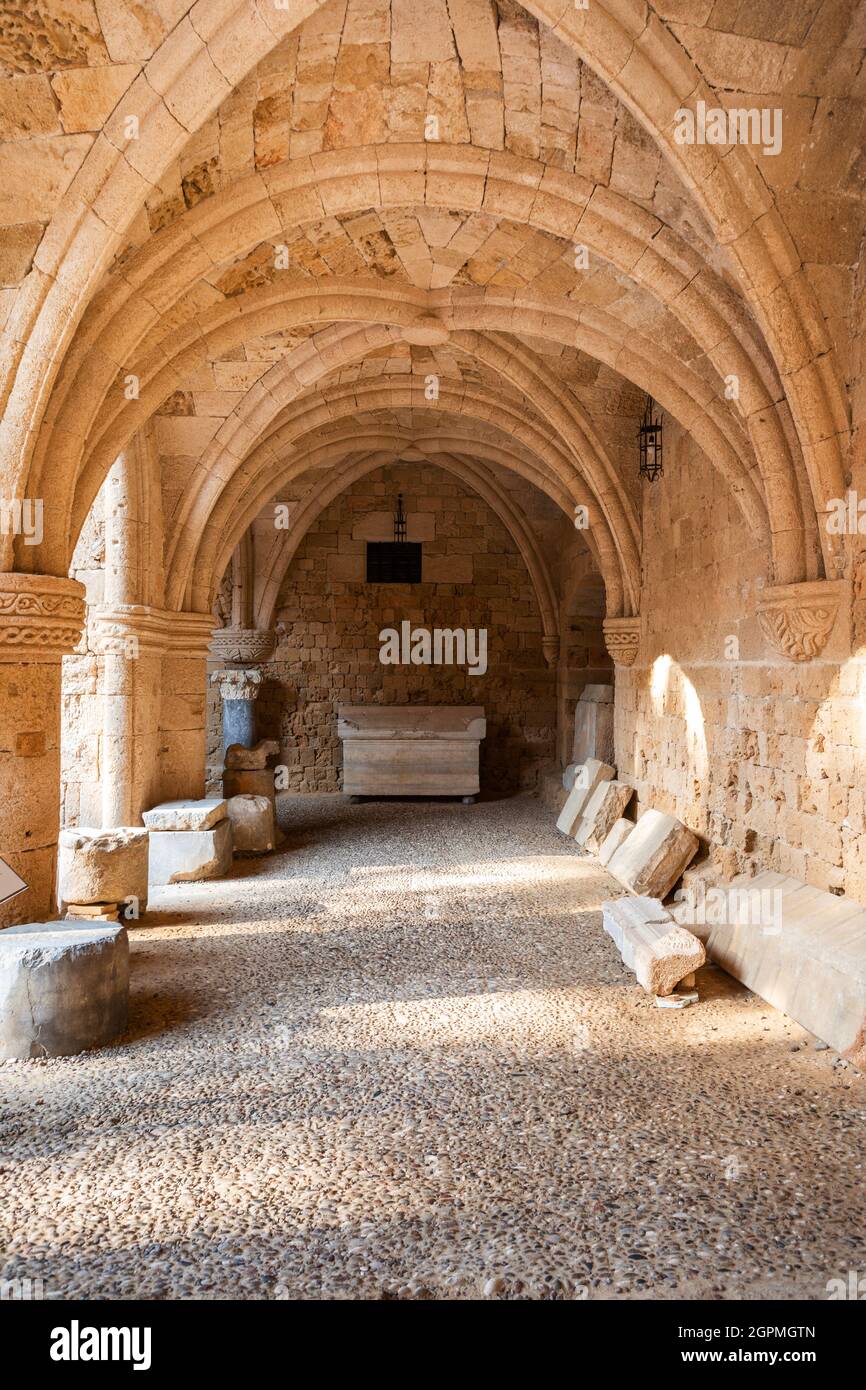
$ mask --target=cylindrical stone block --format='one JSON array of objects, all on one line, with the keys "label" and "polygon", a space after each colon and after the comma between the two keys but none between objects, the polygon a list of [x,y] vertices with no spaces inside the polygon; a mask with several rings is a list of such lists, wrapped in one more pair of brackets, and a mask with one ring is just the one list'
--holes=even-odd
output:
[{"label": "cylindrical stone block", "polygon": [[128,1015],[129,961],[127,930],[119,926],[91,926],[80,923],[53,922],[19,925],[0,933],[0,1059],[39,1058],[69,1055],[109,1043],[126,1030]]}]

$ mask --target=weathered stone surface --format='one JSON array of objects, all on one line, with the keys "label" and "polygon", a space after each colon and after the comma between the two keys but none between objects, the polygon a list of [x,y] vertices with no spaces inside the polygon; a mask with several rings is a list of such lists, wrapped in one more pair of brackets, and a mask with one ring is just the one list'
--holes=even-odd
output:
[{"label": "weathered stone surface", "polygon": [[615,767],[590,758],[576,775],[575,780],[556,823],[559,830],[568,835],[573,835],[584,808],[600,782],[611,781],[615,776]]},{"label": "weathered stone surface", "polygon": [[200,831],[209,829],[226,819],[228,813],[226,801],[220,798],[206,798],[197,800],[180,800],[162,803],[143,813],[143,819],[149,830],[156,832]]},{"label": "weathered stone surface", "polygon": [[121,903],[130,896],[137,897],[141,905],[146,903],[148,879],[148,830],[136,827],[120,828],[106,831],[81,827],[60,831],[58,857],[58,903],[63,904]]},{"label": "weathered stone surface", "polygon": [[274,800],[274,770],[266,768],[260,769],[226,769],[222,779],[223,792],[226,802],[236,796],[248,794],[260,796],[267,796]]},{"label": "weathered stone surface", "polygon": [[607,866],[613,855],[634,828],[634,822],[623,818],[616,821],[599,847],[598,856],[602,866]]},{"label": "weathered stone surface", "polygon": [[698,849],[698,838],[674,817],[650,808],[640,818],[631,833],[610,859],[607,866],[610,873],[634,893],[663,899],[671,889]]},{"label": "weathered stone surface", "polygon": [[253,748],[247,748],[241,744],[232,744],[226,749],[225,758],[225,769],[230,770],[259,770],[266,769],[268,758],[279,755],[279,743],[275,740],[260,740]]},{"label": "weathered stone surface", "polygon": [[723,886],[731,908],[719,914],[710,903],[705,912],[696,914],[688,903],[673,908],[673,919],[688,922],[689,928],[704,941],[709,957],[763,998],[795,1020],[862,1069],[866,1069],[866,908],[850,899],[838,897],[787,875],[766,871],[751,878],[742,874]]},{"label": "weathered stone surface", "polygon": [[598,853],[613,826],[621,817],[633,795],[633,788],[616,780],[600,783],[587,803],[573,837],[581,847],[592,853]]},{"label": "weathered stone surface", "polygon": [[576,775],[581,763],[571,763],[563,770],[562,777],[562,786],[565,791],[570,792],[573,788]]},{"label": "weathered stone surface", "polygon": [[111,1042],[127,1027],[129,965],[127,932],[123,927],[55,922],[19,925],[0,932],[0,1059],[53,1057],[73,1054]]},{"label": "weathered stone surface", "polygon": [[640,897],[620,899],[602,904],[604,930],[611,936],[627,968],[633,970],[643,988],[653,995],[669,995],[681,981],[691,976],[705,962],[706,954],[703,944],[697,936],[676,923],[668,911],[657,898]]},{"label": "weathered stone surface", "polygon": [[487,728],[481,706],[417,706],[341,706],[338,712],[338,734],[343,743],[343,791],[349,795],[438,795],[461,796],[476,795],[479,790],[479,748]]},{"label": "weathered stone surface", "polygon": [[227,818],[208,829],[199,831],[165,831],[154,833],[151,838],[150,871],[150,883],[158,885],[224,877],[231,868],[233,847],[231,824]]},{"label": "weathered stone surface", "polygon": [[707,955],[702,942],[693,934],[684,928],[675,926],[650,940],[645,939],[637,942],[634,949],[635,973],[639,982],[648,993],[660,996],[669,995],[681,981],[703,965]]},{"label": "weathered stone surface", "polygon": [[242,794],[228,799],[228,813],[232,828],[234,854],[260,854],[273,850],[275,843],[274,801],[267,796],[259,796],[251,794]]},{"label": "weathered stone surface", "polygon": [[615,763],[613,686],[596,684],[585,686],[575,707],[572,758],[575,763],[582,764],[592,757],[611,764]]}]

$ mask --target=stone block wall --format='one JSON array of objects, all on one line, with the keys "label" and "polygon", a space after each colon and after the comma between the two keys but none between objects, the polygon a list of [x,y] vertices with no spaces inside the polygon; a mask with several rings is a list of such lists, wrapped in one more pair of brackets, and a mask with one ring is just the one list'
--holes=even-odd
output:
[{"label": "stone block wall", "polygon": [[619,775],[634,783],[640,807],[651,805],[675,814],[709,843],[710,858],[721,874],[772,868],[866,903],[866,666],[861,656],[850,657],[850,604],[844,603],[829,643],[819,658],[802,664],[783,660],[764,642],[755,613],[755,596],[766,579],[766,554],[746,528],[733,497],[700,450],[668,420],[664,479],[643,488],[644,545],[641,644],[634,668],[616,671],[616,740]]},{"label": "stone block wall", "polygon": [[[546,665],[542,651],[542,622],[529,574],[513,539],[484,501],[433,465],[382,468],[354,484],[324,511],[301,543],[282,586],[275,617],[283,631],[273,660],[263,666],[265,681],[257,703],[259,733],[279,740],[291,791],[338,791],[342,751],[336,733],[337,704],[387,703],[480,704],[485,707],[488,733],[481,750],[481,787],[503,791],[535,785],[540,767],[555,757],[556,672]],[[399,626],[404,619],[423,627],[488,629],[488,669],[485,675],[472,676],[461,666],[386,666],[379,663],[379,630]],[[403,494],[410,539],[424,535],[422,583],[413,586],[369,585],[365,582],[366,539],[393,539],[392,508],[398,492]],[[215,761],[220,738],[218,711],[210,697],[209,762]]]}]

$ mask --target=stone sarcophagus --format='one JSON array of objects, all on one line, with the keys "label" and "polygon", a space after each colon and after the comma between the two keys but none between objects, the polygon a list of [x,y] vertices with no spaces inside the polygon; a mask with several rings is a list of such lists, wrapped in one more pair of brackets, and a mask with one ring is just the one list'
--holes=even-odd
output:
[{"label": "stone sarcophagus", "polygon": [[479,792],[479,748],[487,730],[482,706],[378,706],[343,706],[338,709],[338,733],[343,745],[343,792],[351,796],[401,795],[474,797]]}]

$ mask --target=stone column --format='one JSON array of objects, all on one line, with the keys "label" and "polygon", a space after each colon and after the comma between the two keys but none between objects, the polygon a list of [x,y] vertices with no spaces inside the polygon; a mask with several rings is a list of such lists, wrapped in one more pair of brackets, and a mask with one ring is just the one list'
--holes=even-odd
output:
[{"label": "stone column", "polygon": [[218,686],[222,702],[223,752],[232,744],[240,743],[247,748],[252,748],[256,742],[255,702],[263,679],[259,669],[220,669],[211,675],[211,681]]},{"label": "stone column", "polygon": [[161,674],[161,702],[159,726],[160,782],[158,801],[204,797],[206,769],[206,706],[208,653],[214,626],[213,614],[192,612],[167,612],[161,615],[164,621],[164,651]]},{"label": "stone column", "polygon": [[60,577],[11,573],[0,574],[0,854],[28,885],[28,889],[0,905],[0,925],[52,919],[60,809],[61,656],[71,652],[80,639],[85,614],[84,587],[76,581]]},{"label": "stone column", "polygon": [[166,628],[173,615],[142,605],[131,605],[100,609],[91,621],[91,642],[99,657],[102,728],[100,751],[102,828],[114,828],[141,825],[141,812],[159,800],[160,778],[160,720],[162,697],[162,662],[166,644]]}]

